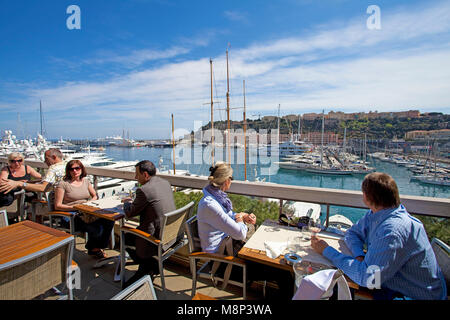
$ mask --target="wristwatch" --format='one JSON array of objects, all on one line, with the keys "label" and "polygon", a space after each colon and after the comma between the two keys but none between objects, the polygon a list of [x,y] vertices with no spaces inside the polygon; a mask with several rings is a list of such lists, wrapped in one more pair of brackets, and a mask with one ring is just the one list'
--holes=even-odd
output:
[{"label": "wristwatch", "polygon": [[27,183],[25,182],[23,182],[22,189],[25,189],[27,187]]}]

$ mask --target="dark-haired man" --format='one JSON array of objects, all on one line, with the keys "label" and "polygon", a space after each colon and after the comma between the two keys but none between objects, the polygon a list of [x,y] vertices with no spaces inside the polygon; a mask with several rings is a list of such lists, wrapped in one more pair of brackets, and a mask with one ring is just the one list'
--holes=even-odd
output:
[{"label": "dark-haired man", "polygon": [[[151,161],[145,160],[140,162],[135,165],[136,174],[135,178],[141,186],[136,192],[136,198],[132,203],[130,199],[124,201],[124,209],[127,219],[136,216],[140,216],[140,223],[137,229],[141,230],[159,239],[160,225],[162,215],[175,210],[176,208],[170,183],[166,180],[156,176],[156,169],[154,165]],[[157,255],[157,247],[151,244],[144,239],[127,234],[126,241],[127,245],[135,245],[136,252],[129,250],[128,251],[132,259],[139,263],[139,268],[135,275],[126,282],[125,287],[147,274],[153,275],[158,273],[158,266],[153,256]]]},{"label": "dark-haired man", "polygon": [[[433,251],[422,223],[414,217],[410,216],[404,206],[400,204],[398,188],[393,178],[385,173],[375,172],[366,176],[362,184],[363,201],[371,210],[345,233],[345,241],[354,257],[344,255],[340,253],[318,237],[312,237],[311,244],[315,251],[322,254],[351,279],[362,287],[379,287],[374,292],[374,298],[379,299],[409,298],[422,300],[429,299],[446,299],[447,295],[444,277],[438,265]],[[364,252],[364,245],[368,247]]]}]

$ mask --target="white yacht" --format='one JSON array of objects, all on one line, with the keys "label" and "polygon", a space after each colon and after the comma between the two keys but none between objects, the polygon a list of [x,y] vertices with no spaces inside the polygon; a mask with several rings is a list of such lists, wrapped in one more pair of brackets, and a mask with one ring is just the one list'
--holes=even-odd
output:
[{"label": "white yacht", "polygon": [[[303,141],[296,140],[298,141],[288,141],[278,144],[278,153],[279,157],[285,157],[291,155],[300,155],[308,152],[312,152],[313,147]],[[269,156],[277,151],[277,149],[272,150],[272,146],[270,146],[267,150],[268,156]]]},{"label": "white yacht", "polygon": [[353,222],[345,216],[336,214],[338,215],[333,215],[329,217],[329,219],[328,226],[332,228],[337,228],[338,230],[345,231],[350,228],[353,224]]}]

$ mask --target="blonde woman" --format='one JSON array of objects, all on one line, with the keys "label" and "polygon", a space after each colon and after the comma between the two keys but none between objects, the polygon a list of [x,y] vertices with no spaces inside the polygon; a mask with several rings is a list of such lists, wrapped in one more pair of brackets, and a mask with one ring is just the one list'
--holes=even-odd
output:
[{"label": "blonde woman", "polygon": [[[255,230],[254,226],[256,219],[255,215],[242,212],[237,214],[233,210],[231,201],[225,192],[230,188],[233,178],[233,171],[230,165],[221,162],[210,168],[209,184],[203,190],[204,196],[199,202],[197,214],[198,225],[198,229],[202,250],[211,253],[217,253],[224,239],[229,235],[232,239],[234,256],[244,244],[244,240],[248,238],[249,228]],[[271,280],[277,282],[280,289],[274,299],[282,299],[286,300],[292,298],[293,286],[294,281],[290,272],[270,267],[247,261],[247,280]],[[230,278],[240,281],[242,276],[239,270],[233,269]],[[217,271],[217,274],[224,274],[224,265],[221,265]]]},{"label": "blonde woman", "polygon": [[226,192],[230,187],[233,179],[233,171],[230,165],[219,161],[215,166],[210,168],[209,184],[203,190],[204,196],[199,203],[197,214],[199,235],[203,251],[213,253],[218,251],[222,241],[228,236],[237,241],[242,241],[246,239],[248,229],[245,223],[254,225],[256,221],[255,215],[242,212],[237,214],[233,210],[232,204]]},{"label": "blonde woman", "polygon": [[[8,180],[25,182],[25,183],[30,181],[32,177],[37,179],[41,179],[41,174],[31,167],[24,164],[24,156],[20,153],[14,152],[8,155],[8,165],[2,168],[0,175],[0,181],[8,181]],[[8,192],[0,194],[0,206],[6,206],[12,203],[14,199],[14,192],[21,190],[19,189],[14,189]]]}]

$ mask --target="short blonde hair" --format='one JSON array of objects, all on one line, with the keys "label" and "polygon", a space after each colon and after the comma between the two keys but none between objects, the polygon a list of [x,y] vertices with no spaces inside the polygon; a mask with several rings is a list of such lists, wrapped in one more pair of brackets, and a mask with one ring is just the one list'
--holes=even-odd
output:
[{"label": "short blonde hair", "polygon": [[22,153],[17,152],[13,152],[8,155],[8,161],[10,161],[16,158],[20,158],[20,159],[24,160],[24,157]]},{"label": "short blonde hair", "polygon": [[222,186],[226,181],[228,178],[232,177],[233,171],[233,170],[230,165],[224,162],[217,162],[215,166],[214,167],[210,167],[210,175],[208,179],[213,186],[218,187]]}]

